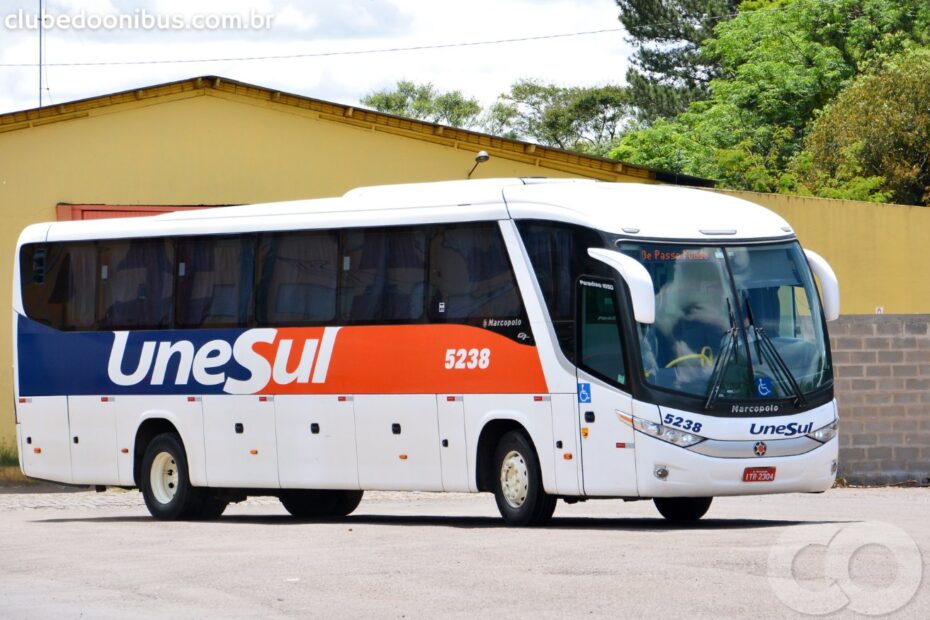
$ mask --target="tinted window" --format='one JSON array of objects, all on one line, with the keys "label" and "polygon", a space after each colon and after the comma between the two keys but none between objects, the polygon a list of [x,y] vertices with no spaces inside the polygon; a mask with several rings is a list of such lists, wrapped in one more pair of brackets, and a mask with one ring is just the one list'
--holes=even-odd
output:
[{"label": "tinted window", "polygon": [[99,297],[98,318],[100,327],[108,329],[153,329],[169,327],[171,323],[175,261],[172,241],[164,239],[138,239],[134,240],[109,240],[99,242]]},{"label": "tinted window", "polygon": [[614,284],[608,281],[592,280],[583,278],[579,281],[580,307],[580,356],[579,365],[594,374],[617,383],[626,383],[626,376],[622,353],[621,335]]},{"label": "tinted window", "polygon": [[333,322],[336,317],[336,296],[338,269],[338,234],[333,231],[315,232],[282,233],[263,236],[259,246],[261,282],[258,293],[259,322],[263,324],[282,325],[301,325]]},{"label": "tinted window", "polygon": [[252,288],[254,276],[254,237],[220,237],[184,238],[178,240],[177,247],[178,256],[176,322],[179,327],[232,327],[245,325],[250,319]]},{"label": "tinted window", "polygon": [[58,329],[89,329],[95,326],[95,311],[97,260],[96,246],[92,243],[81,244],[27,245],[21,249],[20,262],[22,293],[24,306],[27,316],[39,322]]},{"label": "tinted window", "polygon": [[604,242],[596,231],[576,226],[546,222],[523,221],[517,224],[535,273],[563,353],[570,360],[574,360],[575,331],[574,320],[575,287],[577,279],[582,275],[596,275],[613,279],[613,273],[604,264],[589,257],[586,250],[591,247],[604,247]]},{"label": "tinted window", "polygon": [[426,234],[420,230],[386,229],[350,230],[345,233],[342,266],[341,299],[342,317],[345,322],[418,321],[423,318],[426,270],[425,257]]},{"label": "tinted window", "polygon": [[498,226],[493,224],[454,226],[441,229],[434,236],[430,245],[430,317],[437,320],[457,320],[499,317],[518,317],[522,315],[522,306],[520,296]]}]

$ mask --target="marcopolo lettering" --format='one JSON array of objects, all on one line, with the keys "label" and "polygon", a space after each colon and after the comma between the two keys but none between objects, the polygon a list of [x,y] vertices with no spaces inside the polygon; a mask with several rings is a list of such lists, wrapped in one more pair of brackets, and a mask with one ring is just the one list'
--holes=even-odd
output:
[{"label": "marcopolo lettering", "polygon": [[[147,340],[142,343],[137,358],[125,359],[131,332],[115,332],[107,369],[109,380],[117,386],[128,387],[146,383],[153,386],[161,386],[167,383],[182,386],[192,383],[201,386],[223,386],[223,392],[230,394],[254,394],[271,385],[281,386],[296,383],[325,383],[339,327],[323,328],[321,337],[300,339],[279,337],[279,330],[267,328],[251,329],[240,334],[232,343],[222,339],[211,340],[197,347],[189,340],[167,341]],[[245,378],[229,376],[232,363],[245,370]],[[260,343],[273,352],[268,357],[254,350]],[[292,353],[298,349],[300,352],[295,364]],[[171,367],[175,371],[169,376]]]},{"label": "marcopolo lettering", "polygon": [[772,414],[780,412],[781,406],[777,404],[744,405],[737,405],[731,405],[731,413],[736,414]]},{"label": "marcopolo lettering", "polygon": [[792,437],[800,435],[805,435],[813,431],[813,421],[806,424],[794,422],[785,424],[773,425],[751,424],[750,431],[751,435],[779,435],[787,437]]}]

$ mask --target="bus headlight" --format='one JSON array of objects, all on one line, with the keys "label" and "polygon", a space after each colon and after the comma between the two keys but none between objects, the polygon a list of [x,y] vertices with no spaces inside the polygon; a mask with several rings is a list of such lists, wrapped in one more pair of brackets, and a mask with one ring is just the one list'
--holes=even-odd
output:
[{"label": "bus headlight", "polygon": [[826,443],[835,437],[838,431],[838,421],[836,418],[834,421],[808,434],[807,436],[821,443]]},{"label": "bus headlight", "polygon": [[686,448],[692,446],[705,440],[705,438],[694,433],[665,426],[661,424],[639,418],[634,416],[622,415],[621,419],[643,433],[677,446]]}]

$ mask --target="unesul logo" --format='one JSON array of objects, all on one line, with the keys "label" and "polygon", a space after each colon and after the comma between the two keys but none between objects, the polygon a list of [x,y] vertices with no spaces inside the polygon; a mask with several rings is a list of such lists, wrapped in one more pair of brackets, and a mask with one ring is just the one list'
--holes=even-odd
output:
[{"label": "unesul logo", "polygon": [[[125,359],[130,332],[115,332],[107,369],[109,378],[115,385],[125,387],[138,385],[144,382],[153,386],[169,384],[180,386],[193,384],[203,386],[223,385],[223,391],[229,394],[255,394],[270,385],[282,386],[297,383],[324,383],[326,378],[339,327],[323,328],[321,338],[308,338],[300,340],[279,338],[278,329],[262,328],[245,331],[231,343],[221,339],[211,340],[197,347],[189,340],[165,341],[145,340],[136,359]],[[232,362],[245,369],[248,378],[229,377],[227,368]],[[271,355],[259,353],[254,348],[261,343],[273,347]],[[296,344],[302,347],[297,364],[290,362]],[[169,368],[175,369],[169,377]]]}]

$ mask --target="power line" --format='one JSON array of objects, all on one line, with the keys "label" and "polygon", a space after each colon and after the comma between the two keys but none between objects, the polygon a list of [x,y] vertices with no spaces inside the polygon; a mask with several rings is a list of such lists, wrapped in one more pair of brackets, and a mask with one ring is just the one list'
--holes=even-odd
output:
[{"label": "power line", "polygon": [[[615,32],[624,32],[622,28],[604,29],[516,38],[428,45],[360,50],[338,51],[278,55],[185,59],[159,59],[135,61],[60,62],[56,63],[45,63],[45,67],[114,66],[167,64],[180,64],[259,61],[361,55],[467,47],[504,44],[594,35]],[[0,67],[37,67],[36,63],[0,63]]]},{"label": "power line", "polygon": [[[609,33],[625,32],[624,28],[609,28],[603,29],[503,39],[458,42],[441,44],[353,50],[274,55],[185,59],[154,59],[134,61],[105,61],[44,63],[44,67],[84,67],[157,65],[263,61],[365,55],[485,46],[597,35]],[[784,5],[734,12],[708,17],[708,21],[719,21],[738,16],[736,15],[784,11],[793,5]],[[36,67],[37,63],[0,63],[0,68],[23,68]],[[678,22],[653,23],[652,26],[671,25]]]}]

